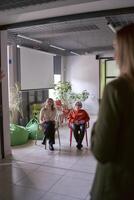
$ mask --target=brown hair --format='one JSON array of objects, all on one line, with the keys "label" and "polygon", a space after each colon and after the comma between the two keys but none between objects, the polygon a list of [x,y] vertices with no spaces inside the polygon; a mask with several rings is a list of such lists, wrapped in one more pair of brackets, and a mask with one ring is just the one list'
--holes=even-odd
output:
[{"label": "brown hair", "polygon": [[130,79],[134,79],[134,23],[132,23],[130,24],[125,26],[118,31],[117,32],[116,37],[117,47],[119,67],[120,67],[120,71],[125,73]]},{"label": "brown hair", "polygon": [[43,105],[45,110],[46,108],[46,104],[48,100],[49,102],[49,99],[52,103],[51,108],[51,110],[55,110],[54,101],[52,98],[47,98],[44,104]]}]

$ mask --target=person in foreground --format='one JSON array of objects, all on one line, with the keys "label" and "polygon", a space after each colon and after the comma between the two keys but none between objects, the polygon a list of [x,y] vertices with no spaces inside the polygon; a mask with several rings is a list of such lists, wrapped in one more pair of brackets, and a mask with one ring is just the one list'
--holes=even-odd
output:
[{"label": "person in foreground", "polygon": [[82,143],[84,136],[85,132],[85,128],[88,128],[89,126],[89,122],[90,118],[87,112],[83,109],[82,108],[82,103],[79,101],[78,100],[75,104],[75,108],[70,112],[68,117],[69,125],[72,128],[76,142],[77,142],[77,146],[76,146],[79,150],[83,147]]},{"label": "person in foreground", "polygon": [[94,155],[98,162],[95,176],[91,191],[91,200],[134,200],[134,24],[129,24],[118,31],[114,42],[115,54],[115,58],[120,70],[120,76],[115,80],[106,85],[101,103],[97,122],[93,126],[91,134],[91,149]]},{"label": "person in foreground", "polygon": [[49,148],[52,152],[54,149],[53,144],[55,144],[55,122],[56,114],[56,110],[54,106],[54,102],[52,98],[48,98],[45,103],[43,107],[40,112],[39,119],[40,124],[42,125],[44,130],[44,135],[46,136],[44,136],[42,144],[46,145],[46,139],[50,140],[49,141]]},{"label": "person in foreground", "polygon": [[0,83],[5,76],[4,72],[2,71],[0,71]]}]

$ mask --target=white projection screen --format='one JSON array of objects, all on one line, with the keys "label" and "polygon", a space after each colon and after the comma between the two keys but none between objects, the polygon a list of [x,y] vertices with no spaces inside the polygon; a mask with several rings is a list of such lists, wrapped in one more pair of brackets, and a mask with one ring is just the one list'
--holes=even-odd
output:
[{"label": "white projection screen", "polygon": [[54,86],[54,74],[53,55],[47,53],[42,51],[37,50],[24,47],[21,47],[20,50],[20,74],[21,90],[31,90],[40,89],[53,88]]}]

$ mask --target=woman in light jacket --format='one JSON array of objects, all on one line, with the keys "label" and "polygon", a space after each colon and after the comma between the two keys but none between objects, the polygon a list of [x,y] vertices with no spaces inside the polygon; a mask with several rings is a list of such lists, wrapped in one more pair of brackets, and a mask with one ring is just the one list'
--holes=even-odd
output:
[{"label": "woman in light jacket", "polygon": [[56,108],[54,106],[54,102],[52,98],[48,98],[45,103],[43,107],[40,112],[39,119],[40,125],[41,123],[44,129],[44,136],[45,134],[42,144],[46,145],[44,144],[46,144],[46,139],[50,140],[49,141],[49,148],[52,152],[54,149],[53,144],[55,144],[55,126],[56,112]]},{"label": "woman in light jacket", "polygon": [[91,191],[91,200],[134,200],[134,24],[129,24],[118,31],[114,42],[115,54],[115,58],[120,70],[120,76],[115,80],[106,85],[101,103],[97,122],[94,125],[92,129],[91,144],[91,149],[94,155],[98,162],[95,176],[93,184]]}]

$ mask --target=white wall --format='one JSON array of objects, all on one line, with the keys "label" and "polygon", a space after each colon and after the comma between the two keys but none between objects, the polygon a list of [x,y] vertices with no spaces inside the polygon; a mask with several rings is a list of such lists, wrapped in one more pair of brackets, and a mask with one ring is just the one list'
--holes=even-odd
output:
[{"label": "white wall", "polygon": [[84,108],[87,109],[90,114],[97,114],[98,110],[99,89],[99,62],[100,61],[96,60],[95,55],[87,55],[85,56],[72,56],[64,57],[65,76],[65,80],[68,81],[70,81],[72,85],[73,92],[82,92],[83,90],[87,90],[90,94],[89,98],[84,102]]}]

